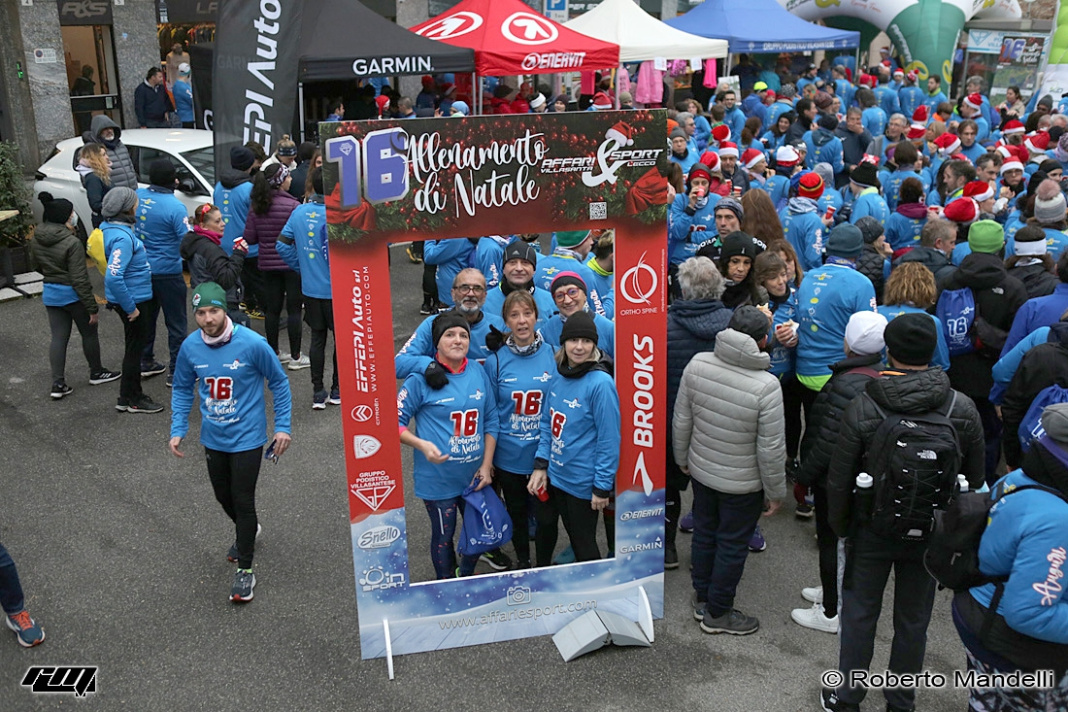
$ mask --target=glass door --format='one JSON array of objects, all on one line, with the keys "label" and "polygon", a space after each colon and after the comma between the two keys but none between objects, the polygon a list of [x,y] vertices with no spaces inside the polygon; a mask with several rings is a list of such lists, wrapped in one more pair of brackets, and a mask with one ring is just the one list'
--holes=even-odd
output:
[{"label": "glass door", "polygon": [[79,134],[89,130],[93,115],[105,114],[122,126],[121,103],[115,61],[112,29],[110,25],[61,26],[65,57],[65,62],[75,127]]}]

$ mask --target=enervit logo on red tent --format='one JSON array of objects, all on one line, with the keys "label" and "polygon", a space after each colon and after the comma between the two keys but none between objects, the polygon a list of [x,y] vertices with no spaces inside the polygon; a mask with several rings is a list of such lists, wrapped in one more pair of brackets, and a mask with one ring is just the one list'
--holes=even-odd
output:
[{"label": "enervit logo on red tent", "polygon": [[505,38],[517,43],[525,45],[537,45],[546,44],[554,41],[560,36],[556,25],[545,18],[529,12],[516,12],[511,15],[502,23],[501,31]]},{"label": "enervit logo on red tent", "polygon": [[658,274],[653,268],[644,262],[647,253],[643,253],[636,265],[625,272],[619,281],[620,292],[627,301],[633,304],[651,305],[649,297],[655,293],[658,287]]},{"label": "enervit logo on red tent", "polygon": [[428,38],[438,40],[445,40],[465,35],[479,28],[484,22],[482,16],[476,13],[467,11],[461,11],[452,14],[418,31],[419,34]]}]

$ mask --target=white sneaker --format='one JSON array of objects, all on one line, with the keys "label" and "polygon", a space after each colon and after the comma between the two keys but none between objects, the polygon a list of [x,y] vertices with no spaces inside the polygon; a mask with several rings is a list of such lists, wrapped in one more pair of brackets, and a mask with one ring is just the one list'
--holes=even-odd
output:
[{"label": "white sneaker", "polygon": [[802,597],[806,600],[814,603],[821,604],[823,601],[823,586],[818,586],[816,587],[811,587],[803,588],[801,592]]},{"label": "white sneaker", "polygon": [[284,365],[288,363],[292,360],[290,354],[281,351],[278,355],[279,362]]},{"label": "white sneaker", "polygon": [[290,370],[295,371],[308,368],[310,367],[310,358],[306,355],[301,355],[296,359],[290,359],[287,368]]},{"label": "white sneaker", "polygon": [[839,627],[839,619],[837,615],[832,618],[826,618],[823,608],[821,603],[816,603],[810,608],[795,609],[791,611],[791,617],[793,621],[802,626],[808,628],[832,634],[837,634]]}]

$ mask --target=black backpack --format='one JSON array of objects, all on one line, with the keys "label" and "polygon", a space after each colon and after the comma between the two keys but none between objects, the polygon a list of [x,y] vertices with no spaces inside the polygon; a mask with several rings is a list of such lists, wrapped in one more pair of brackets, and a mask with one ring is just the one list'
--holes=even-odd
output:
[{"label": "black backpack", "polygon": [[935,526],[924,555],[925,567],[941,588],[947,588],[959,592],[990,583],[1002,583],[1007,580],[1007,576],[994,577],[983,574],[979,568],[979,551],[980,541],[989,521],[989,512],[995,503],[1003,498],[1020,491],[1039,489],[1058,497],[1068,503],[1068,498],[1058,491],[1039,485],[1019,485],[1006,490],[1000,485],[993,494],[986,492],[967,492],[958,494],[945,510],[935,513]]},{"label": "black backpack", "polygon": [[868,453],[868,470],[874,478],[874,501],[871,523],[873,531],[882,535],[912,542],[926,541],[933,529],[935,512],[946,507],[954,491],[962,459],[956,430],[948,416],[955,404],[957,394],[955,390],[944,413],[937,411],[925,414],[886,413],[865,393],[883,419],[873,436]]}]

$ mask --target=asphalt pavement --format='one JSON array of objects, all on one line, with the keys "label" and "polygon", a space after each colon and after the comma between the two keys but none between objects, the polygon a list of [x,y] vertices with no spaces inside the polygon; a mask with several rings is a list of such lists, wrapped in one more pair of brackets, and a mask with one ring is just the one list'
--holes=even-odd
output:
[{"label": "asphalt pavement", "polygon": [[[256,503],[264,530],[257,544],[255,601],[240,607],[227,601],[233,566],[224,559],[234,531],[212,496],[194,425],[180,461],[167,451],[170,413],[131,416],[113,410],[118,383],[89,387],[78,335],[71,337],[66,375],[75,392],[58,403],[49,400],[48,331],[45,308],[38,299],[0,303],[0,537],[19,567],[30,613],[43,624],[48,639],[35,649],[21,649],[7,629],[0,629],[0,712],[79,707],[103,710],[438,710],[442,709],[806,711],[818,709],[819,674],[837,664],[836,636],[800,628],[789,620],[790,609],[807,605],[799,589],[818,584],[814,523],[794,520],[792,508],[762,522],[769,549],[749,557],[735,606],[761,620],[760,632],[741,638],[703,635],[689,612],[689,535],[679,534],[680,569],[666,574],[665,619],[656,622],[652,648],[609,648],[564,664],[549,636],[396,658],[396,680],[388,681],[384,660],[361,661],[338,407],[314,412],[308,371],[290,372],[294,401],[294,445],[277,465],[264,463]],[[98,665],[97,692],[83,701],[66,694],[34,694],[19,683],[30,665]],[[410,264],[401,249],[394,247],[392,268],[396,345],[400,346],[419,322],[421,266]],[[964,652],[950,620],[948,592],[940,592],[929,634],[927,669],[949,675],[964,664]],[[408,513],[413,580],[429,577],[428,528],[421,505]],[[119,369],[123,330],[116,314],[102,311],[100,330],[105,367]],[[963,709],[967,693],[960,690],[920,690],[919,710]],[[886,668],[893,622],[888,612],[880,624],[873,670]],[[146,393],[170,405],[163,376],[145,381]],[[865,709],[883,710],[881,693],[872,692]],[[166,335],[160,318],[156,347],[165,352]]]}]

